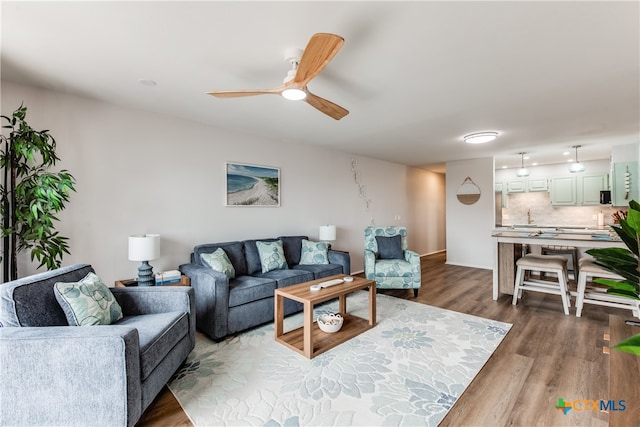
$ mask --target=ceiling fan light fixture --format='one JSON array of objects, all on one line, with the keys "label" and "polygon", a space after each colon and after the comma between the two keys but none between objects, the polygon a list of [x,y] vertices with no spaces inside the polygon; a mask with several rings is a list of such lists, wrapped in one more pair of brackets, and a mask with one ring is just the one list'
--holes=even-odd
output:
[{"label": "ceiling fan light fixture", "polygon": [[307,95],[305,91],[300,89],[294,88],[288,88],[290,89],[285,89],[281,94],[285,99],[295,101],[301,100],[305,99]]},{"label": "ceiling fan light fixture", "polygon": [[492,131],[485,132],[479,132],[466,135],[463,138],[466,143],[473,144],[479,144],[489,142],[494,140],[498,137],[498,132]]},{"label": "ceiling fan light fixture", "polygon": [[575,162],[570,164],[569,167],[569,172],[572,173],[577,173],[584,172],[585,168],[584,164],[580,163],[578,159],[578,148],[582,146],[580,145],[576,145],[571,147],[576,149],[575,150],[576,154],[575,158]]}]

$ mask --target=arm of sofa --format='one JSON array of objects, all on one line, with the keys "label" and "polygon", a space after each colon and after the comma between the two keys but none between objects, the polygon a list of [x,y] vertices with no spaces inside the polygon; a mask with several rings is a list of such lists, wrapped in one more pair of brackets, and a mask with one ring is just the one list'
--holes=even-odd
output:
[{"label": "arm of sofa", "polygon": [[364,252],[364,265],[365,275],[366,279],[371,280],[375,280],[375,265],[376,255],[373,251],[365,249]]},{"label": "arm of sofa", "polygon": [[195,264],[194,263],[184,264],[179,266],[179,270],[184,274],[190,278],[192,287],[195,293],[196,315],[196,321],[199,329],[216,341],[227,336],[228,325],[229,280],[225,274],[217,272],[212,269]]},{"label": "arm of sofa", "polygon": [[329,249],[328,254],[329,264],[338,264],[342,266],[343,274],[347,275],[351,274],[350,261],[350,256],[348,252],[333,250]]},{"label": "arm of sofa", "polygon": [[0,328],[0,425],[134,425],[141,415],[141,393],[138,332],[133,328],[105,326],[75,327],[62,326],[58,327],[24,327]]},{"label": "arm of sofa", "polygon": [[406,261],[410,263],[412,272],[412,278],[413,276],[412,282],[413,288],[420,288],[421,284],[421,262],[419,254],[413,251],[409,250],[405,250],[404,253]]},{"label": "arm of sofa", "polygon": [[189,333],[192,344],[195,345],[196,309],[194,291],[190,287],[184,286],[151,286],[147,287],[120,287],[110,288],[119,305],[120,305],[125,316],[131,316],[143,314],[163,313],[176,311],[189,313]]}]

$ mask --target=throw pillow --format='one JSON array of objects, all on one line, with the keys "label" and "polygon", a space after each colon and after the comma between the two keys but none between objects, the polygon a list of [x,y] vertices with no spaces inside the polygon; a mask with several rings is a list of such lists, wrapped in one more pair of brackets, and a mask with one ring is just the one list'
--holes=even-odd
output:
[{"label": "throw pillow", "polygon": [[277,241],[265,242],[257,241],[256,244],[259,254],[262,268],[262,273],[264,273],[275,270],[288,269],[288,267],[284,253],[282,242],[278,239]]},{"label": "throw pillow", "polygon": [[299,264],[303,265],[322,264],[329,264],[328,255],[328,244],[324,242],[314,242],[304,239],[302,240],[301,255]]},{"label": "throw pillow", "polygon": [[390,237],[376,236],[376,240],[378,248],[378,259],[404,259],[404,253],[402,249],[401,235],[397,235]]},{"label": "throw pillow", "polygon": [[224,273],[229,279],[235,278],[235,270],[229,258],[226,253],[222,248],[218,248],[212,253],[202,253],[201,256],[202,261],[209,267],[214,270],[218,272]]},{"label": "throw pillow", "polygon": [[65,283],[61,282],[55,283],[54,288],[55,297],[65,313],[69,326],[109,325],[123,317],[122,309],[107,286],[101,280],[95,273],[90,273],[78,282]]}]

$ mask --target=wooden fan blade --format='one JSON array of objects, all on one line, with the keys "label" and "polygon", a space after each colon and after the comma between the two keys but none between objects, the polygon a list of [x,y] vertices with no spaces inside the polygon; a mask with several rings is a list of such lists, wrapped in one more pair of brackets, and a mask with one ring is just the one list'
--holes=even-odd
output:
[{"label": "wooden fan blade", "polygon": [[266,94],[280,94],[285,87],[281,86],[276,88],[271,89],[253,90],[213,91],[207,92],[207,94],[217,97],[222,98],[230,98],[250,96]]},{"label": "wooden fan blade", "polygon": [[320,111],[336,120],[339,120],[345,116],[349,114],[349,111],[338,105],[316,95],[312,93],[307,90],[307,95],[305,99],[307,103]]},{"label": "wooden fan blade", "polygon": [[327,65],[340,49],[344,43],[344,39],[340,36],[334,34],[324,33],[317,33],[312,36],[305,49],[299,63],[295,77],[293,81],[297,86],[302,87],[306,86],[308,82],[312,79]]}]

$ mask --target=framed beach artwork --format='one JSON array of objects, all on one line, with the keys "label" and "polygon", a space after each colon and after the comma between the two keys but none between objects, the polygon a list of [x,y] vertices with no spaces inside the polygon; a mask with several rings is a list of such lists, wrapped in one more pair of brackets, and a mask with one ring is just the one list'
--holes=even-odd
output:
[{"label": "framed beach artwork", "polygon": [[246,164],[226,162],[226,206],[269,206],[271,207],[280,205],[280,168]]}]

